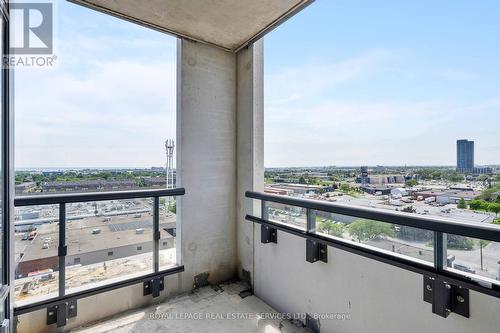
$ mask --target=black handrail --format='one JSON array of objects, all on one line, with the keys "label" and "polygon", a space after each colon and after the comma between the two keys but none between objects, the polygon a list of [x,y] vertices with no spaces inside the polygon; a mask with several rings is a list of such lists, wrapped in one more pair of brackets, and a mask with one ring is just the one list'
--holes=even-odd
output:
[{"label": "black handrail", "polygon": [[373,220],[433,231],[493,241],[500,242],[500,227],[485,223],[480,223],[460,222],[443,218],[424,216],[401,212],[365,207],[306,199],[302,199],[279,195],[275,195],[251,191],[247,191],[245,197],[315,210]]},{"label": "black handrail", "polygon": [[44,205],[67,203],[72,203],[96,201],[132,199],[154,197],[179,196],[185,194],[185,188],[176,188],[174,189],[156,189],[136,190],[118,191],[96,192],[71,193],[53,194],[46,194],[23,196],[16,197],[13,204],[17,207],[23,206]]}]

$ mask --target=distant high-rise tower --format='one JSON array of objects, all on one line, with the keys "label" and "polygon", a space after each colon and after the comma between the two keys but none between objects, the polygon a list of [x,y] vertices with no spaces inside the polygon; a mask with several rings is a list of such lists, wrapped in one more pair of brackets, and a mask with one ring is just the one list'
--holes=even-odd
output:
[{"label": "distant high-rise tower", "polygon": [[461,140],[457,140],[457,172],[473,172],[474,168],[474,141],[470,141],[465,139]]},{"label": "distant high-rise tower", "polygon": [[175,144],[174,140],[169,139],[165,141],[165,146],[167,159],[166,168],[166,186],[168,189],[173,188],[175,188],[174,164],[174,154]]},{"label": "distant high-rise tower", "polygon": [[368,167],[366,166],[361,166],[360,170],[361,174],[361,182],[364,186],[365,185],[369,183],[369,178]]}]

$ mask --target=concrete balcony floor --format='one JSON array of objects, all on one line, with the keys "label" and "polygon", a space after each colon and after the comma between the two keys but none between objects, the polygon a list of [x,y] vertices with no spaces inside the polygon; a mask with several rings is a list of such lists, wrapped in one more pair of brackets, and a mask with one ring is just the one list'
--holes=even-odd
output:
[{"label": "concrete balcony floor", "polygon": [[[206,287],[198,289],[190,293],[177,296],[167,299],[163,302],[130,312],[127,312],[98,323],[72,330],[75,333],[99,333],[103,332],[126,333],[139,332],[200,333],[229,332],[248,333],[252,332],[267,333],[299,333],[312,332],[300,324],[286,320],[281,320],[277,318],[261,318],[256,314],[276,315],[276,311],[253,294],[242,299],[238,294],[246,288],[241,283],[223,284],[219,287]],[[246,319],[222,319],[222,316],[235,315],[250,316]],[[195,316],[202,316],[202,319],[195,319]],[[211,319],[206,319],[208,315]]]}]

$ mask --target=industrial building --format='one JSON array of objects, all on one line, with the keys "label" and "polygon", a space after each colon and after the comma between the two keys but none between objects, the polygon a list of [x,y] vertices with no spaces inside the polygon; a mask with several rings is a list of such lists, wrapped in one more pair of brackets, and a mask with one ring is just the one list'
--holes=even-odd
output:
[{"label": "industrial building", "polygon": [[23,182],[25,183],[17,184],[16,183],[15,190],[16,195],[20,195],[28,193],[36,189],[36,183],[34,182]]},{"label": "industrial building", "polygon": [[406,180],[404,175],[373,175],[365,176],[361,175],[356,178],[356,183],[367,184],[377,185],[388,184],[404,184]]},{"label": "industrial building", "polygon": [[361,190],[369,194],[374,195],[390,195],[391,193],[392,188],[391,187],[381,186],[373,186],[367,185],[369,186],[363,186],[362,185]]},{"label": "industrial building", "polygon": [[429,198],[433,198],[438,203],[448,204],[450,203],[454,204],[458,203],[461,198],[467,201],[473,200],[481,194],[481,192],[473,191],[448,190],[426,190],[424,191],[416,191],[412,193],[413,198],[419,200],[417,199],[425,200]]},{"label": "industrial building", "polygon": [[282,191],[286,192],[290,194],[297,194],[302,195],[307,194],[320,193],[321,190],[328,192],[335,190],[336,186],[321,186],[317,185],[295,184],[291,184],[287,183],[285,184],[271,184],[267,186],[268,191],[271,190],[278,191]]},{"label": "industrial building", "polygon": [[392,188],[390,194],[394,197],[402,197],[410,195],[406,188]]},{"label": "industrial building", "polygon": [[[167,180],[166,177],[145,177],[144,179],[143,177],[144,186],[149,188],[160,187],[166,187]],[[172,181],[175,186],[176,179],[175,175],[175,171],[173,171],[173,179]]]},{"label": "industrial building", "polygon": [[131,189],[139,187],[134,180],[85,180],[87,181],[69,182],[58,181],[50,182],[44,182],[42,185],[42,192],[53,192],[76,191],[80,192],[85,191],[95,191],[110,190]]},{"label": "industrial building", "polygon": [[289,195],[293,194],[293,190],[289,189],[277,188],[269,186],[265,186],[264,191],[266,193],[278,195]]},{"label": "industrial building", "polygon": [[[131,216],[128,221],[123,223],[124,219],[120,219],[116,222],[111,221],[103,223],[101,218],[76,220],[69,223],[67,232],[68,252],[66,259],[66,265],[89,265],[144,253],[152,252],[152,227],[151,216],[149,221],[135,219]],[[58,236],[58,223],[40,225],[36,231],[37,235],[34,240],[18,241],[20,251],[18,260],[17,277],[27,277],[29,273],[49,269],[58,270],[57,240]],[[175,216],[173,221],[161,224],[161,249],[166,249],[174,247],[174,236],[171,234],[175,228]],[[98,234],[94,230],[99,230]]]},{"label": "industrial building", "polygon": [[451,204],[456,204],[462,199],[466,200],[464,201],[469,201],[473,200],[478,197],[481,193],[482,192],[470,191],[445,191],[440,194],[436,196],[436,202],[438,203]]}]

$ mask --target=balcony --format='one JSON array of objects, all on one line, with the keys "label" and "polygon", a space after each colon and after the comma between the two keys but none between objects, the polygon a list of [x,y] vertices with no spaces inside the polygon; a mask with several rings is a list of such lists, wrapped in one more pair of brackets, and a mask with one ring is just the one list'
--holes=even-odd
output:
[{"label": "balcony", "polygon": [[[177,37],[176,189],[133,190],[130,182],[126,191],[115,191],[14,196],[14,186],[12,125],[14,109],[9,100],[13,87],[9,86],[11,70],[3,71],[2,161],[2,254],[1,319],[6,318],[0,331],[33,332],[292,332],[497,332],[499,327],[500,285],[496,248],[500,242],[500,226],[300,198],[264,193],[264,35],[313,2],[300,0],[256,1],[130,1],[70,0],[78,5]],[[479,242],[481,258],[474,252],[465,254],[451,239]],[[4,25],[9,19],[9,7],[2,2]],[[168,209],[175,200],[175,212]],[[97,182],[92,188],[103,188]]]},{"label": "balcony", "polygon": [[[112,332],[116,331],[123,332],[152,332],[166,330],[165,320],[169,320],[168,329],[172,331],[212,332],[214,329],[220,332],[262,332],[305,333],[311,331],[306,329],[298,322],[294,322],[282,318],[281,315],[255,296],[240,297],[240,293],[245,291],[247,287],[239,283],[232,283],[219,285],[215,288],[209,287],[200,288],[189,294],[175,297],[157,305],[120,315],[113,319],[74,330],[74,332],[84,333],[91,332]],[[301,318],[299,314],[296,314],[297,318]],[[207,313],[207,308],[212,309]]]}]

